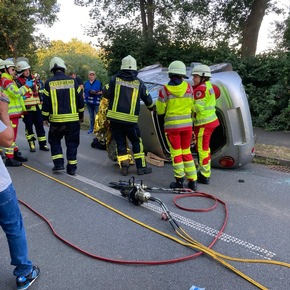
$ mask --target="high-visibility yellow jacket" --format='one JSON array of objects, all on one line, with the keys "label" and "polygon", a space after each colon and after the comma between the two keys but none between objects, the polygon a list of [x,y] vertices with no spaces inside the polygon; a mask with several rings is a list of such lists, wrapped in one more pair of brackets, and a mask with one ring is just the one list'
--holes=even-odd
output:
[{"label": "high-visibility yellow jacket", "polygon": [[194,105],[193,90],[190,84],[184,81],[183,81],[178,85],[164,85],[162,89],[159,92],[158,98],[156,102],[156,106],[157,114],[161,115],[165,114],[164,125],[164,130],[192,128],[193,122],[192,118],[192,114],[194,111]]},{"label": "high-visibility yellow jacket", "polygon": [[214,89],[210,81],[205,81],[207,82],[203,83],[194,89],[195,109],[196,113],[193,120],[195,126],[199,126],[214,122],[218,119],[216,113],[216,98]]},{"label": "high-visibility yellow jacket", "polygon": [[10,103],[8,107],[8,114],[10,118],[20,117],[22,115],[23,111],[26,111],[24,101],[22,97],[26,93],[30,91],[30,88],[25,85],[18,88],[18,87],[10,74],[6,73],[2,73],[1,81],[1,85],[3,89],[3,92],[9,97]]},{"label": "high-visibility yellow jacket", "polygon": [[46,81],[44,90],[43,95],[43,103],[42,110],[43,120],[48,120],[48,121],[57,123],[78,121],[83,118],[84,110],[84,102],[81,90],[77,83],[73,78],[66,75],[62,71],[57,71],[54,76]]},{"label": "high-visibility yellow jacket", "polygon": [[[38,94],[38,90],[35,79],[33,82],[33,88],[29,91],[25,93],[24,97],[25,97],[24,101],[27,111],[34,111],[36,110],[35,105],[39,105],[40,103],[40,99]],[[17,78],[16,83],[18,86],[19,87],[24,86],[27,80],[27,79],[21,76]]]}]

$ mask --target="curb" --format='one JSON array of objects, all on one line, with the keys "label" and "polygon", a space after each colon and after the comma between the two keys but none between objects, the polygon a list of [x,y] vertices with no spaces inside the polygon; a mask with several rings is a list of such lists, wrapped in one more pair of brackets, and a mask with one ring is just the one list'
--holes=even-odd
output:
[{"label": "curb", "polygon": [[286,166],[290,168],[290,160],[283,159],[272,157],[262,155],[258,154],[257,153],[254,157],[254,159],[260,160],[264,160],[263,161],[277,165]]}]

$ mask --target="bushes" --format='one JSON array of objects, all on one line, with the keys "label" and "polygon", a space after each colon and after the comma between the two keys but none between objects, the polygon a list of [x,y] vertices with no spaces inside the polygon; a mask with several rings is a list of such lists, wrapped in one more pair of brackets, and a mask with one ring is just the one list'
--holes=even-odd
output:
[{"label": "bushes", "polygon": [[261,127],[268,130],[290,130],[290,61],[289,54],[282,52],[276,52],[278,53],[266,54],[242,60],[233,67],[239,73],[243,80],[249,99],[249,103],[254,126]]},{"label": "bushes", "polygon": [[228,62],[232,64],[234,70],[238,72],[242,79],[249,98],[249,104],[252,115],[253,125],[259,127],[269,130],[290,130],[290,119],[289,115],[290,109],[290,57],[289,52],[275,52],[247,58],[241,59],[238,52],[231,50],[228,43],[219,43],[217,47],[205,47],[197,42],[186,43],[169,41],[167,38],[144,39],[139,31],[125,28],[118,33],[122,37],[111,39],[111,43],[103,47],[108,62],[109,60],[109,76],[119,70],[121,58],[130,53],[137,59],[139,68],[156,63],[159,63],[166,67],[174,60],[182,60],[187,66],[192,62],[200,62],[208,65],[217,63]]}]

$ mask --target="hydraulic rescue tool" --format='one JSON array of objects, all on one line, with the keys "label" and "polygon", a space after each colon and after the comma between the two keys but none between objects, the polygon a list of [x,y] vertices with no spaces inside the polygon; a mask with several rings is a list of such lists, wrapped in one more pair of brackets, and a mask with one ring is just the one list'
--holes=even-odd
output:
[{"label": "hydraulic rescue tool", "polygon": [[158,203],[162,210],[161,219],[166,221],[168,220],[173,228],[174,229],[178,227],[177,223],[171,215],[170,212],[164,203],[158,198],[152,196],[148,191],[163,192],[161,191],[176,193],[180,194],[181,193],[195,193],[191,189],[181,188],[170,189],[164,188],[153,187],[149,187],[144,184],[142,180],[135,181],[134,175],[127,181],[110,182],[110,186],[119,190],[122,196],[129,199],[129,201],[136,205],[141,205],[141,204],[150,200],[151,201]]},{"label": "hydraulic rescue tool", "polygon": [[121,192],[125,190],[126,191],[131,190],[135,187],[139,187],[139,190],[148,191],[157,193],[159,192],[163,192],[177,194],[193,193],[194,191],[188,188],[170,188],[154,187],[150,187],[144,184],[142,180],[135,180],[134,176],[133,176],[127,181],[120,180],[116,182],[111,182],[109,183],[110,187],[120,190]]}]

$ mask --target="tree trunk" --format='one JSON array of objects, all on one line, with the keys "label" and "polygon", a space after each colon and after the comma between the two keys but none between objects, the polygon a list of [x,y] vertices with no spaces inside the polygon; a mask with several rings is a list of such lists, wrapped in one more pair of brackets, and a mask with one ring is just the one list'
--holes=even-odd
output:
[{"label": "tree trunk", "polygon": [[14,60],[16,60],[18,56],[18,41],[14,41],[14,43],[6,32],[3,32],[3,35],[6,43],[12,53],[12,56]]},{"label": "tree trunk", "polygon": [[154,4],[154,0],[150,0],[144,1],[146,0],[140,0],[140,11],[141,15],[142,27],[143,36],[151,38],[153,37],[154,19],[154,13],[155,9]]},{"label": "tree trunk", "polygon": [[154,0],[148,0],[147,3],[147,7],[148,23],[148,37],[153,38],[154,24],[154,15],[155,9]]},{"label": "tree trunk", "polygon": [[147,28],[148,30],[147,23],[145,3],[145,0],[140,0],[140,10],[141,14],[142,28],[143,35],[146,35],[147,33]]},{"label": "tree trunk", "polygon": [[251,11],[249,15],[249,16],[245,22],[243,30],[243,36],[241,52],[241,57],[244,57],[251,56],[255,55],[257,46],[258,36],[261,24],[270,0],[254,0],[253,3]]}]

